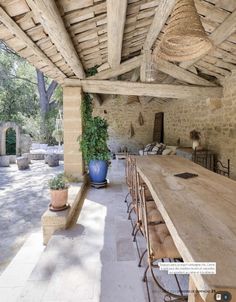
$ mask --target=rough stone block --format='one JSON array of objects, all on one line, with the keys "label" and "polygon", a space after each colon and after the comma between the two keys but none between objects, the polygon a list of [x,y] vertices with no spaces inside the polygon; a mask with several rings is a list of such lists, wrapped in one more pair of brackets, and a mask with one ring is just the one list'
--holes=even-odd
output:
[{"label": "rough stone block", "polygon": [[9,167],[10,163],[10,158],[11,157],[7,156],[3,155],[5,156],[0,156],[0,167]]},{"label": "rough stone block", "polygon": [[15,164],[16,162],[16,155],[9,155],[9,158],[10,164]]},{"label": "rough stone block", "polygon": [[56,154],[48,154],[50,155],[46,155],[46,159],[45,159],[47,163],[50,167],[54,167],[59,166],[59,156]]},{"label": "rough stone block", "polygon": [[27,157],[18,157],[17,160],[18,169],[20,170],[24,170],[29,169],[29,162]]}]

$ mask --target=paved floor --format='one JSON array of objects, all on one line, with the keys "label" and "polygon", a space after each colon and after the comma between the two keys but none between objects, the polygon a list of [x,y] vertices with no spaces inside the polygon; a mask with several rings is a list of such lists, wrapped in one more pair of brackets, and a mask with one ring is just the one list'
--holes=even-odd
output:
[{"label": "paved floor", "polygon": [[[71,229],[59,232],[53,236],[40,258],[38,263],[32,272],[18,299],[2,300],[6,302],[81,302],[148,302],[146,287],[142,280],[144,267],[138,268],[138,255],[135,243],[132,242],[130,221],[127,220],[126,205],[123,201],[128,189],[124,182],[124,161],[113,161],[108,176],[110,183],[107,189],[89,189],[78,221]],[[152,302],[163,302],[163,296],[149,281]],[[176,283],[168,277],[168,284],[171,289],[176,289]],[[144,244],[140,235],[139,240],[139,247],[144,250]],[[183,282],[187,285],[186,278]]]},{"label": "paved floor", "polygon": [[17,170],[17,165],[12,165],[6,168],[0,167],[0,239],[0,275],[18,251],[29,235],[33,232],[39,231],[41,224],[40,222],[41,216],[47,208],[50,200],[47,180],[57,173],[63,171],[63,165],[61,161],[59,167],[51,168],[42,161],[33,161],[29,170],[21,171]]}]

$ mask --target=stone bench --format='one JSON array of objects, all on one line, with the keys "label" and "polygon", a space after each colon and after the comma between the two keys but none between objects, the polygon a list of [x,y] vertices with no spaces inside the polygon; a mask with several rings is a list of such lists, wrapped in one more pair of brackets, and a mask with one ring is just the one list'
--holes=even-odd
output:
[{"label": "stone bench", "polygon": [[38,154],[30,153],[30,156],[32,160],[44,160],[45,156],[45,154],[41,153]]},{"label": "stone bench", "polygon": [[42,226],[43,230],[43,244],[46,245],[55,231],[60,230],[66,229],[70,224],[72,221],[76,211],[79,207],[82,207],[82,202],[83,204],[82,198],[81,198],[86,185],[85,183],[71,183],[69,188],[68,197],[68,203],[70,206],[69,208],[63,211],[53,212],[48,209],[43,215],[41,219]]},{"label": "stone bench", "polygon": [[24,170],[29,169],[29,161],[27,157],[25,157],[21,156],[23,157],[18,157],[17,160],[18,169],[20,170]]},{"label": "stone bench", "polygon": [[10,157],[6,155],[2,155],[4,156],[0,156],[0,167],[9,167],[10,165]]}]

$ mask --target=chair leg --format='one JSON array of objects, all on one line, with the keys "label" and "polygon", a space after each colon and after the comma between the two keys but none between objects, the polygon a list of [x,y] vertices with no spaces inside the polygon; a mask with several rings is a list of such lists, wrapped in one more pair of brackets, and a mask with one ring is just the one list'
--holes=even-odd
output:
[{"label": "chair leg", "polygon": [[147,266],[144,273],[142,281],[145,282],[147,281],[147,273],[150,267],[148,264]]},{"label": "chair leg", "polygon": [[140,228],[138,227],[135,233],[133,238],[133,242],[137,241],[136,240],[136,237],[138,233],[140,230]]},{"label": "chair leg", "polygon": [[134,236],[136,229],[137,226],[138,228],[138,221],[134,224],[131,235]]},{"label": "chair leg", "polygon": [[128,207],[127,208],[127,213],[129,213],[130,209],[130,208],[133,204],[132,201],[128,204],[127,202]]},{"label": "chair leg", "polygon": [[132,206],[128,213],[129,213],[128,218],[128,220],[131,220],[131,214],[134,210],[135,208],[133,204]]},{"label": "chair leg", "polygon": [[167,294],[167,296],[174,298],[176,300],[171,300],[171,302],[174,301],[186,301],[188,300],[188,296],[178,295],[170,292],[163,287],[158,281],[153,271],[152,265],[150,265],[150,268],[153,279],[156,284],[163,292]]},{"label": "chair leg", "polygon": [[142,254],[139,261],[138,266],[139,267],[141,267],[141,265],[143,258],[147,251],[147,248]]},{"label": "chair leg", "polygon": [[127,203],[128,202],[127,199],[130,193],[131,192],[128,192],[125,197],[125,198],[124,202]]}]

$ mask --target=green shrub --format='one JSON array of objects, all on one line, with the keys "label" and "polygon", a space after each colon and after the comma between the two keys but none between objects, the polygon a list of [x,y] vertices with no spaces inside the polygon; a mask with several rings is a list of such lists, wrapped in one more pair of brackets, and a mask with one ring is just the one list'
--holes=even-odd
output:
[{"label": "green shrub", "polygon": [[67,189],[69,186],[68,180],[66,178],[64,174],[65,173],[61,173],[49,180],[49,186],[51,190],[58,190]]},{"label": "green shrub", "polygon": [[92,101],[89,95],[86,94],[83,101],[82,105],[83,127],[83,135],[79,138],[80,144],[80,150],[82,151],[85,162],[88,163],[92,160],[109,160],[109,150],[107,146],[108,132],[108,124],[106,120],[98,116],[94,117],[92,115]]}]

